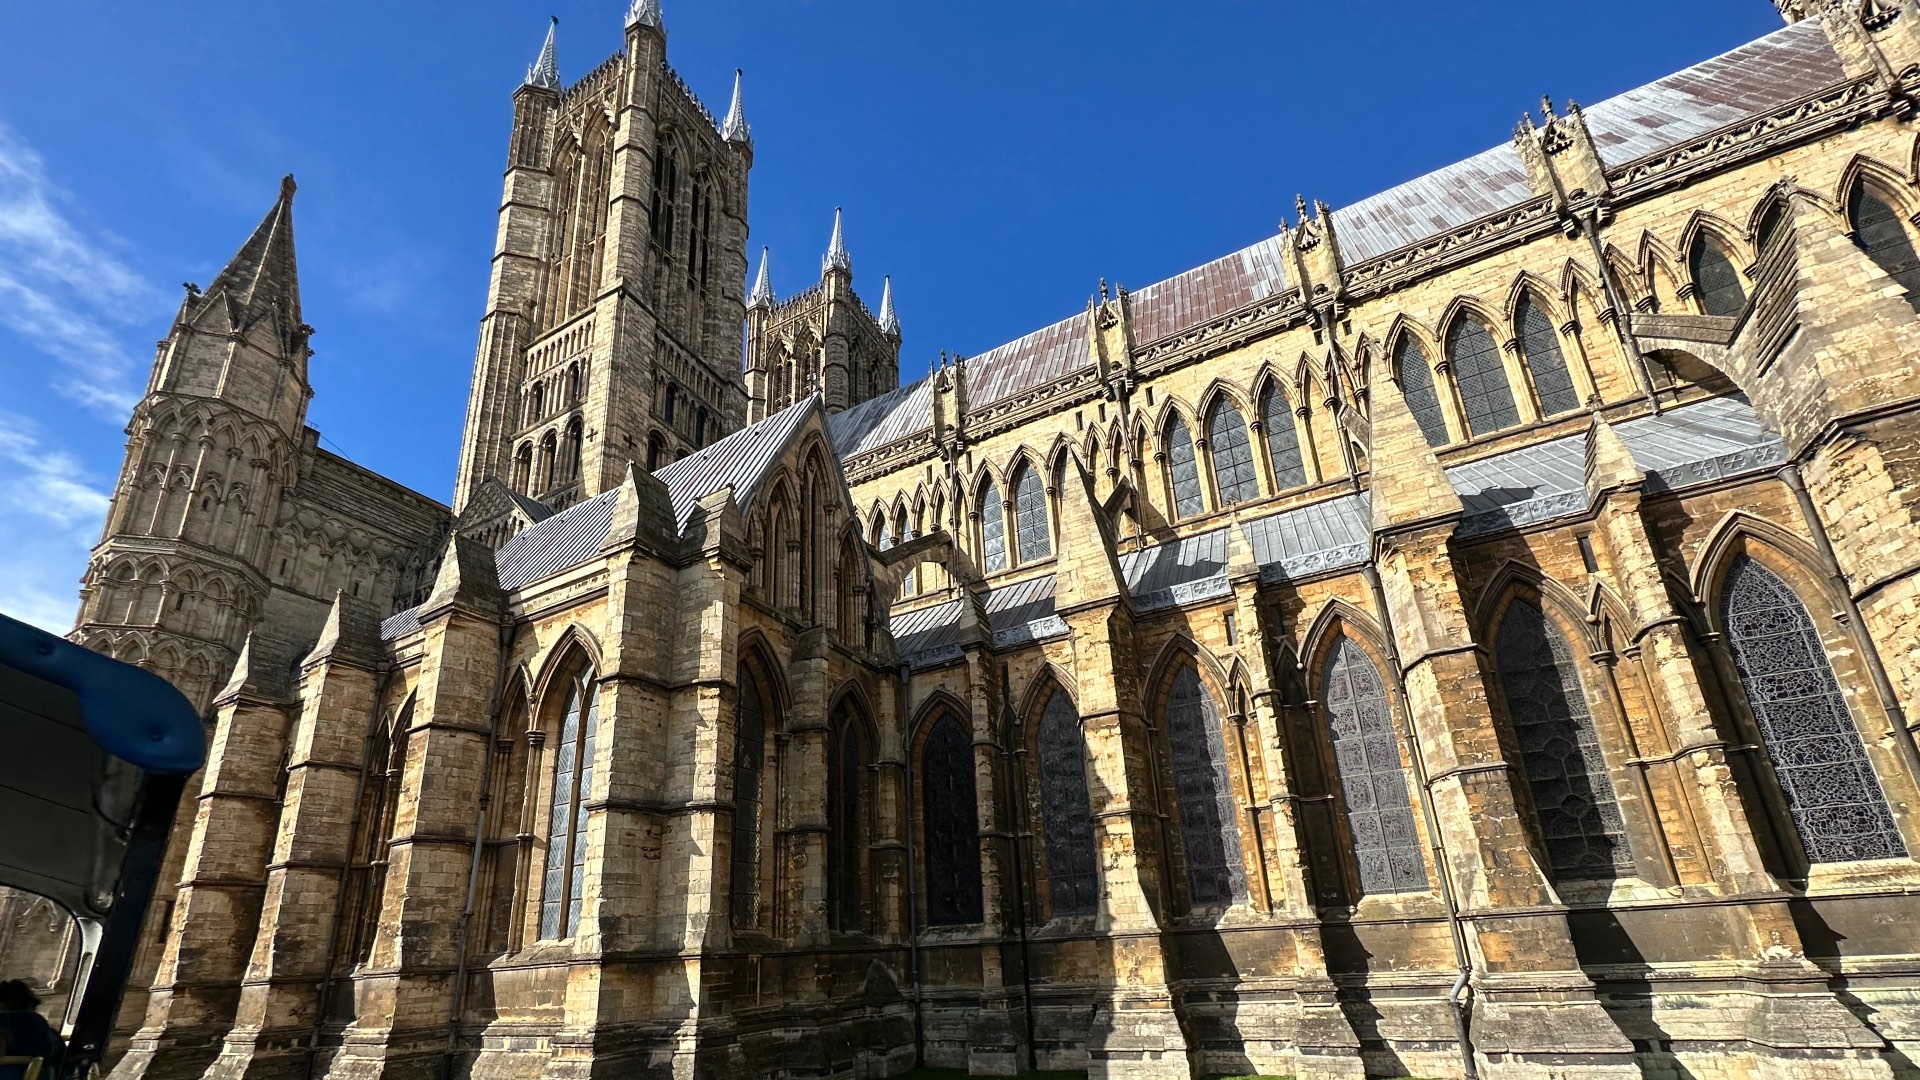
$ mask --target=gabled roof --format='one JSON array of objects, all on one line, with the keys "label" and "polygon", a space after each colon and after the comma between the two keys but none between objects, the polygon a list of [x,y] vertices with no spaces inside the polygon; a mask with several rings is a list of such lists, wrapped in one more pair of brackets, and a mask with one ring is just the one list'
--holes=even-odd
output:
[{"label": "gabled roof", "polygon": [[678,529],[685,529],[699,501],[729,485],[734,489],[736,502],[744,507],[750,501],[768,472],[779,462],[805,421],[820,410],[818,397],[811,396],[748,427],[655,471],[654,475],[669,487]]},{"label": "gabled roof", "polygon": [[[1613,167],[1669,151],[1685,141],[1738,124],[1843,82],[1846,76],[1817,19],[1807,19],[1674,74],[1584,109],[1587,127],[1606,165]],[[1520,206],[1534,198],[1525,169],[1511,143],[1505,143],[1332,212],[1335,230],[1345,263],[1357,264]],[[1288,287],[1278,236],[1269,236],[1246,248],[1131,293],[1135,342],[1144,345],[1197,327],[1234,310],[1279,294]],[[968,360],[969,409],[978,409],[1090,366],[1084,311]],[[874,449],[931,426],[924,380],[834,416],[833,438],[843,457]]]}]

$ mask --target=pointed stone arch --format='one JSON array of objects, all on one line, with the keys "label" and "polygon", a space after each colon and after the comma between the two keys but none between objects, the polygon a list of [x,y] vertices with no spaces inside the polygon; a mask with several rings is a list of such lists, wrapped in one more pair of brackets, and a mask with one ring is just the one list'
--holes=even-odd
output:
[{"label": "pointed stone arch", "polygon": [[1565,323],[1566,296],[1559,288],[1542,276],[1531,270],[1523,270],[1514,277],[1506,295],[1502,314],[1509,326],[1518,328],[1518,310],[1522,300],[1527,299],[1554,320],[1556,327]]},{"label": "pointed stone arch", "polygon": [[917,760],[918,749],[925,737],[927,725],[934,719],[944,713],[951,713],[972,731],[972,713],[968,704],[952,691],[944,687],[936,687],[914,706],[904,730],[905,744],[910,754]]},{"label": "pointed stone arch", "polygon": [[[1700,208],[1691,213],[1684,224],[1678,237],[1679,265],[1684,265],[1697,239],[1704,234],[1720,244],[1723,250],[1739,265],[1752,262],[1753,253],[1748,240],[1748,232],[1741,226],[1724,216],[1709,209]],[[1685,286],[1685,295],[1691,296],[1693,284],[1689,272]]]},{"label": "pointed stone arch", "polygon": [[1769,565],[1776,573],[1784,566],[1792,567],[1793,584],[1805,590],[1803,596],[1819,596],[1830,612],[1845,610],[1845,598],[1836,594],[1828,578],[1818,569],[1823,561],[1812,544],[1787,528],[1745,510],[1728,510],[1706,534],[1692,563],[1686,587],[1710,634],[1724,633],[1718,605],[1713,602],[1733,565],[1750,540],[1775,553],[1781,565]]},{"label": "pointed stone arch", "polygon": [[603,650],[597,639],[589,630],[577,623],[570,623],[543,653],[533,666],[537,674],[533,683],[533,700],[543,706],[551,700],[553,685],[562,674],[569,673],[576,664],[582,661],[598,675],[604,675]]},{"label": "pointed stone arch", "polygon": [[1539,595],[1543,607],[1551,607],[1558,615],[1563,628],[1572,628],[1590,654],[1600,651],[1599,641],[1593,637],[1593,627],[1589,620],[1589,603],[1556,579],[1546,575],[1538,566],[1510,558],[1501,562],[1479,592],[1473,606],[1472,623],[1476,637],[1483,642],[1488,641],[1508,595],[1518,588],[1528,589]]},{"label": "pointed stone arch", "polygon": [[1441,339],[1426,326],[1404,313],[1396,313],[1382,336],[1383,350],[1382,356],[1389,366],[1392,377],[1397,381],[1402,377],[1399,368],[1402,338],[1410,337],[1427,358],[1430,366],[1440,353]]},{"label": "pointed stone arch", "polygon": [[1463,318],[1476,317],[1485,325],[1497,345],[1513,337],[1512,328],[1502,313],[1495,305],[1476,295],[1470,294],[1461,294],[1454,297],[1448,302],[1436,324],[1443,357],[1445,353],[1445,342],[1454,325]]}]

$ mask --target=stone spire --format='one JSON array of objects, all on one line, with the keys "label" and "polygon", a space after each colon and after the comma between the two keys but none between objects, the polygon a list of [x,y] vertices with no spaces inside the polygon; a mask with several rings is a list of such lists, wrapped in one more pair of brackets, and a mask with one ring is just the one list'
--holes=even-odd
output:
[{"label": "stone spire", "polygon": [[748,308],[774,305],[775,298],[770,279],[768,248],[763,246],[762,258],[755,281],[748,298]]},{"label": "stone spire", "polygon": [[542,48],[534,64],[528,68],[524,84],[542,89],[558,91],[561,87],[557,64],[556,45],[557,15],[552,20]]},{"label": "stone spire", "polygon": [[721,127],[721,134],[727,142],[751,142],[751,128],[745,120],[742,99],[742,70],[736,68],[731,104]]},{"label": "stone spire", "polygon": [[851,262],[844,243],[842,219],[842,209],[836,206],[833,230],[828,250],[823,260],[823,272],[835,269],[851,273]]},{"label": "stone spire", "polygon": [[637,25],[664,31],[660,0],[631,0],[625,24],[629,29]]},{"label": "stone spire", "polygon": [[883,279],[883,292],[878,320],[879,327],[883,333],[893,337],[900,337],[900,326],[895,310],[889,275]]},{"label": "stone spire", "polygon": [[296,187],[293,176],[287,175],[281,181],[279,196],[271,210],[202,295],[209,302],[223,296],[234,316],[234,326],[243,328],[254,324],[277,309],[284,316],[289,329],[301,326],[301,310],[294,248],[291,206]]}]

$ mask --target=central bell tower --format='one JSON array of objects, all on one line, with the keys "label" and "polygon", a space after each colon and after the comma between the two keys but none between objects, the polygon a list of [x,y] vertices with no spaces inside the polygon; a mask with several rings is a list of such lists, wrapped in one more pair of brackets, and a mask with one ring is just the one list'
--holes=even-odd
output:
[{"label": "central bell tower", "polygon": [[746,273],[747,194],[752,148],[736,74],[732,107],[719,123],[666,63],[666,30],[658,0],[634,0],[626,16],[624,49],[570,85],[562,84],[556,50],[557,21],[513,100],[514,114],[494,258],[473,377],[453,506],[458,514],[489,481],[556,510],[618,485],[629,461],[653,469],[742,426],[747,410],[739,359]]}]

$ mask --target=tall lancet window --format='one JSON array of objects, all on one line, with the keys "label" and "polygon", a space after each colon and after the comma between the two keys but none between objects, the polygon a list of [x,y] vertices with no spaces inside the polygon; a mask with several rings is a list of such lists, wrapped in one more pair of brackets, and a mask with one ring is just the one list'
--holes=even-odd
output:
[{"label": "tall lancet window", "polygon": [[765,751],[766,703],[759,682],[750,666],[742,663],[738,668],[733,765],[733,804],[730,898],[731,922],[736,929],[752,927],[756,916],[762,765]]},{"label": "tall lancet window", "polygon": [[861,929],[863,914],[863,866],[865,855],[863,806],[864,752],[859,723],[844,703],[835,712],[829,734],[828,817],[828,910],[831,929],[850,933]]},{"label": "tall lancet window", "polygon": [[1069,696],[1055,689],[1042,715],[1038,733],[1038,765],[1052,917],[1093,914],[1098,905],[1098,885],[1086,768],[1087,750],[1080,720]]},{"label": "tall lancet window", "polygon": [[1899,857],[1907,851],[1820,638],[1806,609],[1784,580],[1748,556],[1740,556],[1731,569],[1721,595],[1726,634],[1746,697],[1810,864]]},{"label": "tall lancet window", "polygon": [[972,734],[951,713],[940,716],[927,736],[922,752],[922,805],[925,842],[926,898],[929,925],[977,924],[983,917],[982,882]]},{"label": "tall lancet window", "polygon": [[1689,264],[1696,295],[1703,311],[1708,315],[1731,316],[1739,314],[1746,304],[1746,295],[1738,271],[1722,246],[1703,232],[1696,235],[1689,253]]},{"label": "tall lancet window", "polygon": [[1462,407],[1472,434],[1478,436],[1516,425],[1519,420],[1506,370],[1493,336],[1484,323],[1469,314],[1455,319],[1447,334],[1447,353],[1456,374]]},{"label": "tall lancet window", "polygon": [[[916,538],[917,534],[913,524],[914,520],[906,506],[901,506],[896,513],[894,534],[901,544]],[[905,597],[913,596],[917,591],[917,569],[910,567],[903,572],[900,588],[900,596]]]},{"label": "tall lancet window", "polygon": [[1404,398],[1429,447],[1440,447],[1448,443],[1448,434],[1429,361],[1422,347],[1410,334],[1403,334],[1395,349],[1394,360]]},{"label": "tall lancet window", "polygon": [[1220,505],[1227,507],[1259,497],[1259,485],[1246,425],[1240,411],[1223,396],[1214,405],[1208,417],[1208,436],[1213,468]]},{"label": "tall lancet window", "polygon": [[1166,706],[1167,733],[1191,902],[1195,908],[1221,908],[1246,896],[1246,879],[1241,857],[1236,807],[1225,753],[1218,709],[1192,667],[1182,667],[1174,678]]},{"label": "tall lancet window", "polygon": [[1551,416],[1577,409],[1580,404],[1561,346],[1558,332],[1550,319],[1528,294],[1522,297],[1516,313],[1522,355],[1532,376],[1542,416]]},{"label": "tall lancet window", "polygon": [[1284,392],[1276,382],[1266,388],[1262,398],[1261,409],[1276,490],[1280,491],[1306,484],[1307,477],[1293,411]]},{"label": "tall lancet window", "polygon": [[1022,461],[1018,468],[1015,480],[1015,519],[1018,563],[1023,564],[1050,557],[1051,551],[1047,496],[1038,472]]},{"label": "tall lancet window", "polygon": [[979,499],[978,510],[980,529],[982,560],[985,570],[989,573],[1007,569],[1007,551],[1004,507],[996,485],[990,478],[982,488]]},{"label": "tall lancet window", "polygon": [[1632,867],[1620,812],[1594,722],[1570,646],[1557,628],[1532,601],[1516,599],[1509,605],[1496,634],[1498,680],[1507,707],[1551,870],[1558,880],[1609,878]]},{"label": "tall lancet window", "polygon": [[587,838],[586,815],[581,806],[591,791],[598,724],[598,704],[594,673],[589,667],[566,683],[567,700],[559,734],[553,746],[555,762],[547,834],[547,852],[542,885],[540,936],[544,940],[571,937],[577,932],[582,906]]},{"label": "tall lancet window", "polygon": [[1379,671],[1361,648],[1345,635],[1335,641],[1324,667],[1322,696],[1361,893],[1382,894],[1425,890],[1427,879],[1393,718]]},{"label": "tall lancet window", "polygon": [[1856,186],[1848,206],[1848,218],[1856,243],[1884,271],[1905,289],[1909,302],[1920,306],[1920,261],[1905,225],[1891,203],[1862,183]]},{"label": "tall lancet window", "polygon": [[1166,438],[1166,452],[1168,475],[1176,518],[1187,518],[1203,513],[1204,500],[1200,484],[1194,445],[1187,426],[1176,416],[1169,423]]}]

